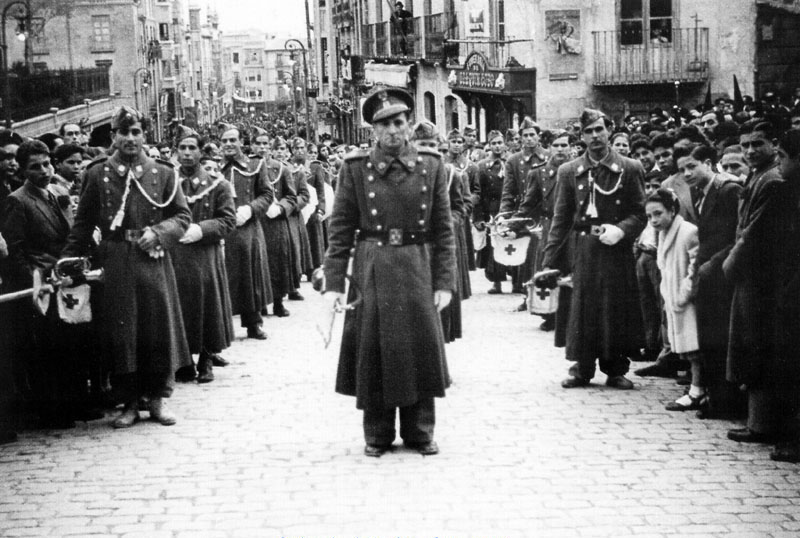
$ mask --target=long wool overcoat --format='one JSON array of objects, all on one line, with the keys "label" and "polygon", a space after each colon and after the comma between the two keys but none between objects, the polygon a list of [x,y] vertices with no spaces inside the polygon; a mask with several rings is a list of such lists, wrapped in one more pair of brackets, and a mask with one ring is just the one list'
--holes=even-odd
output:
[{"label": "long wool overcoat", "polygon": [[230,183],[221,176],[211,177],[201,166],[192,174],[185,176],[181,173],[183,191],[192,214],[192,221],[202,229],[202,239],[192,244],[177,244],[173,258],[187,339],[191,353],[196,354],[204,350],[217,353],[229,347],[234,335],[228,278],[224,258],[224,240],[235,228],[236,216]]},{"label": "long wool overcoat", "polygon": [[[590,362],[598,358],[612,360],[620,356],[632,357],[642,347],[643,332],[632,245],[645,226],[643,178],[645,172],[638,162],[621,156],[612,150],[594,167],[586,155],[562,165],[557,172],[556,205],[544,255],[543,267],[556,268],[573,275],[573,286],[566,338],[566,358],[571,361]],[[584,226],[590,223],[615,225],[625,233],[625,237],[613,246],[605,245]],[[593,218],[587,212],[591,197],[590,174],[597,186],[611,195],[595,193],[597,217]]]},{"label": "long wool overcoat", "polygon": [[297,204],[297,197],[291,172],[285,164],[273,159],[267,159],[264,163],[274,195],[274,201],[281,207],[281,213],[273,219],[264,215],[262,220],[268,259],[272,293],[275,299],[279,299],[294,290],[293,284],[295,279],[294,254],[291,241],[289,219],[296,210]]},{"label": "long wool overcoat", "polygon": [[786,281],[787,258],[792,254],[783,250],[794,243],[790,233],[793,211],[797,210],[792,203],[793,198],[787,184],[779,175],[777,159],[767,165],[752,171],[741,194],[735,244],[722,265],[725,276],[734,287],[731,316],[727,369],[727,378],[734,383],[765,387],[777,384],[785,373],[781,364],[787,359],[780,344],[782,325],[779,308],[782,283]]},{"label": "long wool overcoat", "polygon": [[[395,159],[378,146],[370,152],[362,151],[352,153],[346,159],[341,170],[329,232],[329,245],[325,261],[326,290],[343,292],[350,253],[354,245],[353,277],[363,296],[363,303],[356,310],[347,312],[337,375],[336,389],[339,393],[356,396],[357,408],[409,406],[424,398],[443,397],[449,382],[440,319],[433,301],[435,289],[455,291],[455,248],[444,164],[438,154],[407,145]],[[391,233],[392,229],[429,234],[427,243],[392,246],[380,240],[357,240],[356,229],[366,233]]]},{"label": "long wool overcoat", "polygon": [[260,223],[274,197],[266,169],[261,158],[250,158],[241,154],[224,163],[221,172],[232,185],[235,198],[234,202],[237,208],[248,204],[252,210],[252,217],[241,226],[237,227],[226,239],[225,256],[233,314],[247,314],[262,311],[272,300],[272,295],[268,262],[263,229]]},{"label": "long wool overcoat", "polygon": [[[97,160],[88,167],[84,179],[85,187],[78,206],[78,211],[64,250],[66,256],[85,255],[91,248],[94,229],[98,226],[103,236],[97,251],[98,262],[105,270],[101,325],[104,347],[112,362],[113,374],[126,374],[138,372],[164,374],[192,364],[185,333],[172,258],[173,250],[191,221],[191,216],[175,170],[170,162],[149,159],[143,152],[132,163],[122,162],[116,153],[110,157]],[[136,243],[124,240],[123,230],[141,230],[149,226],[156,234],[165,253],[163,257],[155,259],[138,247]],[[110,227],[122,203],[130,171],[133,175],[121,225],[113,232]],[[163,208],[153,204],[169,203]]]}]

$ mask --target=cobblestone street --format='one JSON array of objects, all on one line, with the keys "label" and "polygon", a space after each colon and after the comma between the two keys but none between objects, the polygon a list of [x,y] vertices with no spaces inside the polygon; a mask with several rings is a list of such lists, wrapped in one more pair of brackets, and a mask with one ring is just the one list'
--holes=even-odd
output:
[{"label": "cobblestone street", "polygon": [[445,399],[437,400],[437,440],[442,453],[425,458],[395,443],[395,450],[376,460],[364,457],[361,417],[353,399],[333,393],[338,340],[325,352],[314,325],[322,299],[304,283],[305,302],[288,303],[291,318],[266,318],[267,342],[247,341],[241,328],[234,346],[224,354],[233,364],[214,370],[218,380],[208,385],[179,384],[170,404],[180,421],[170,428],[147,422],[124,431],[112,431],[109,418],[63,432],[24,431],[19,442],[0,447],[0,536],[249,537],[357,537],[660,536],[799,536],[800,532],[800,476],[797,466],[769,461],[769,446],[738,445],[725,438],[729,422],[696,420],[691,413],[668,413],[662,406],[681,392],[671,380],[635,378],[635,391],[622,392],[606,388],[600,375],[590,389],[563,390],[559,384],[567,369],[562,350],[551,347],[552,334],[538,331],[539,318],[510,311],[520,303],[517,295],[488,296],[482,273],[472,273],[476,295],[464,304],[465,338],[447,347],[453,385]]}]

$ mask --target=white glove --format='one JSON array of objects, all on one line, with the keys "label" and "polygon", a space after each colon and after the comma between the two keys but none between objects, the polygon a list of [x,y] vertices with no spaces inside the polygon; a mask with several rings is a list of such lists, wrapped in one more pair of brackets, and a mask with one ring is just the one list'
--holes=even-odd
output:
[{"label": "white glove", "polygon": [[276,203],[273,202],[269,207],[267,210],[266,214],[268,218],[273,219],[281,215],[281,206]]},{"label": "white glove", "polygon": [[244,225],[252,216],[252,208],[248,205],[244,205],[237,208],[236,219],[236,223],[237,227]]},{"label": "white glove", "polygon": [[604,231],[599,237],[600,242],[606,245],[611,246],[616,245],[625,235],[624,231],[618,227],[610,224],[603,224]]},{"label": "white glove", "polygon": [[96,245],[99,245],[102,240],[102,233],[99,227],[95,227],[95,228],[92,234],[93,241],[94,241]]},{"label": "white glove", "polygon": [[190,224],[185,233],[179,241],[183,244],[188,244],[196,242],[200,240],[203,236],[202,230],[197,223]]},{"label": "white glove", "polygon": [[452,299],[452,292],[448,290],[436,290],[434,293],[434,302],[438,312],[440,312],[449,305]]}]

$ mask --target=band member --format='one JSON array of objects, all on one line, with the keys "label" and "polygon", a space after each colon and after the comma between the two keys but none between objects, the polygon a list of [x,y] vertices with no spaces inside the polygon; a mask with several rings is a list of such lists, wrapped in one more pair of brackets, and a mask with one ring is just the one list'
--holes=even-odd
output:
[{"label": "band member", "polygon": [[[608,376],[606,385],[620,389],[630,389],[634,386],[625,376],[629,366],[628,357],[638,353],[643,339],[632,244],[645,226],[643,181],[644,173],[640,163],[621,156],[609,148],[610,121],[601,111],[586,109],[580,117],[587,151],[583,156],[561,166],[558,170],[556,205],[543,260],[543,268],[558,268],[563,274],[572,273],[573,283],[566,351],[567,359],[574,362],[569,375],[561,384],[565,388],[588,386],[595,372],[595,361],[599,361],[600,369]],[[570,244],[575,248],[571,267],[567,266],[567,249]]]},{"label": "band member", "polygon": [[84,190],[79,203],[76,219],[63,252],[65,256],[84,255],[90,250],[96,226],[103,236],[98,251],[98,262],[106,269],[102,305],[102,334],[108,355],[113,361],[113,385],[125,404],[124,412],[112,423],[116,428],[127,428],[139,420],[139,400],[144,397],[149,399],[150,418],[164,425],[176,424],[176,417],[166,409],[162,399],[171,396],[175,371],[192,362],[186,340],[171,252],[190,224],[191,215],[172,163],[148,158],[144,152],[144,118],[139,112],[128,107],[120,107],[112,118],[114,153],[109,157],[96,160],[86,171]]},{"label": "band member", "polygon": [[200,164],[204,139],[193,130],[183,127],[177,138],[176,154],[183,191],[192,214],[192,221],[176,248],[173,263],[175,268],[184,321],[190,352],[199,355],[197,366],[199,384],[214,381],[213,366],[224,366],[229,364],[217,354],[230,346],[234,333],[227,273],[224,261],[224,238],[236,228],[236,214],[230,184],[220,175],[211,176]]},{"label": "band member", "polygon": [[[505,172],[505,162],[503,158],[505,143],[502,133],[498,131],[490,131],[488,138],[491,155],[478,163],[478,173],[481,197],[474,211],[474,220],[477,227],[485,227],[487,223],[497,216],[500,210]],[[506,279],[509,268],[495,261],[493,254],[492,238],[488,236],[486,245],[478,254],[478,267],[483,268],[487,279],[493,284],[488,294],[498,294],[502,293],[501,285]]]},{"label": "band member", "polygon": [[443,397],[449,384],[439,312],[449,304],[455,285],[455,249],[447,190],[446,169],[438,152],[417,149],[409,143],[409,118],[414,100],[405,90],[390,88],[377,91],[365,99],[362,116],[373,126],[377,143],[372,150],[354,152],[347,156],[341,172],[330,228],[329,246],[324,265],[326,286],[325,299],[332,316],[335,303],[344,303],[345,278],[352,250],[354,286],[350,289],[353,297],[357,286],[364,298],[357,310],[347,311],[336,383],[337,392],[356,397],[356,406],[364,411],[365,455],[377,457],[389,450],[395,437],[395,416],[400,408],[400,434],[405,444],[425,455],[437,454],[438,448],[433,439],[435,419],[433,397]]}]

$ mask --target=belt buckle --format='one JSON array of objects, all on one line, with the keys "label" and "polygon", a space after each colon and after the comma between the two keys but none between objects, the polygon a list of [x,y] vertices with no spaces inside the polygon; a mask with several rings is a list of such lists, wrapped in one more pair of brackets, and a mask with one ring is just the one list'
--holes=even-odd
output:
[{"label": "belt buckle", "polygon": [[388,239],[389,245],[394,246],[403,246],[403,229],[390,229],[389,232]]},{"label": "belt buckle", "polygon": [[591,225],[590,230],[591,235],[596,236],[600,236],[604,231],[604,227],[601,225]]}]

